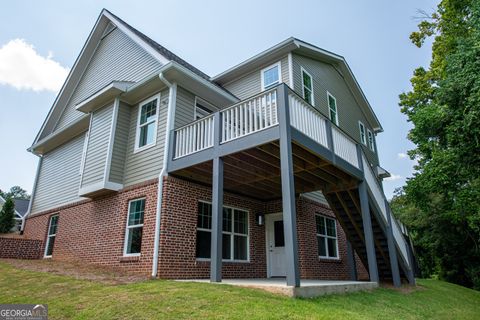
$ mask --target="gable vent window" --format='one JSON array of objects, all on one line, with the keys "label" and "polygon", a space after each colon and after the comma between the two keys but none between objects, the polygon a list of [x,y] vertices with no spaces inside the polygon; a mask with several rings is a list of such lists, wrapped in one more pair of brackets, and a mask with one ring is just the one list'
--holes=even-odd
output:
[{"label": "gable vent window", "polygon": [[359,122],[359,128],[360,140],[362,144],[367,145],[366,132],[364,124],[361,122]]},{"label": "gable vent window", "polygon": [[198,97],[195,98],[194,116],[194,120],[198,120],[203,118],[209,115],[217,110],[217,108],[213,106],[213,105]]},{"label": "gable vent window", "polygon": [[140,255],[141,251],[142,238],[143,234],[144,213],[145,209],[145,198],[141,199],[137,199],[129,201],[129,207],[127,219],[126,231],[124,249],[124,256],[136,256]]},{"label": "gable vent window", "polygon": [[262,91],[263,91],[272,87],[280,83],[280,62],[277,63],[266,68],[261,71],[261,75]]},{"label": "gable vent window", "polygon": [[336,224],[336,220],[320,215],[315,215],[316,223],[316,228],[318,248],[318,256],[322,258],[329,258],[338,259],[338,244]]},{"label": "gable vent window", "polygon": [[305,70],[302,67],[302,79],[303,97],[305,101],[312,105],[314,105],[313,84],[312,78],[310,74]]},{"label": "gable vent window", "polygon": [[137,125],[136,136],[136,146],[135,151],[139,151],[155,145],[156,143],[157,130],[158,112],[158,107],[160,98],[159,94],[139,104],[139,108]]},{"label": "gable vent window", "polygon": [[375,152],[375,148],[374,139],[373,133],[369,130],[367,130],[368,134],[368,146],[371,151]]},{"label": "gable vent window", "polygon": [[[224,261],[248,261],[249,257],[249,253],[248,246],[249,246],[248,225],[248,211],[226,207],[223,208],[223,216],[222,257]],[[198,209],[197,230],[196,251],[196,257],[199,259],[210,259],[211,255],[211,239],[212,217],[212,204],[204,202],[198,202]]]},{"label": "gable vent window", "polygon": [[331,122],[332,122],[338,126],[339,125],[338,116],[336,99],[334,96],[327,92],[327,96],[329,109],[329,115]]},{"label": "gable vent window", "polygon": [[57,231],[58,221],[59,216],[58,215],[54,215],[50,217],[47,239],[44,256],[47,257],[51,257],[53,253],[53,250]]}]

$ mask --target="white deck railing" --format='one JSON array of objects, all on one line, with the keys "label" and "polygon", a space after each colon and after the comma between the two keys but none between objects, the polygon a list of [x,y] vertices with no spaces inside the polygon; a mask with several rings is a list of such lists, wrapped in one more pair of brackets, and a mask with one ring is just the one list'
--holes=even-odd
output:
[{"label": "white deck railing", "polygon": [[356,143],[344,133],[332,125],[332,135],[335,154],[351,164],[355,167],[359,169],[358,157]]},{"label": "white deck railing", "polygon": [[[385,200],[382,189],[380,187],[372,169],[365,155],[362,152],[362,157],[365,179],[367,183],[375,201],[381,212],[385,225],[388,225],[388,221]],[[391,224],[393,236],[403,256],[404,260],[407,264],[409,263],[407,251],[407,245],[404,237],[401,232],[396,220],[393,216],[391,216],[392,226]]]},{"label": "white deck railing", "polygon": [[325,147],[328,148],[328,140],[326,124],[327,119],[311,106],[307,104],[304,100],[294,94],[290,93],[288,96],[289,100],[290,120],[291,125],[301,132]]},{"label": "white deck railing", "polygon": [[204,150],[213,146],[214,130],[213,114],[175,130],[175,158],[179,158],[194,153]]},{"label": "white deck railing", "polygon": [[277,104],[277,97],[276,88],[262,93],[250,99],[243,101],[224,110],[220,111],[222,124],[221,143],[224,143],[265,129],[278,125]]}]

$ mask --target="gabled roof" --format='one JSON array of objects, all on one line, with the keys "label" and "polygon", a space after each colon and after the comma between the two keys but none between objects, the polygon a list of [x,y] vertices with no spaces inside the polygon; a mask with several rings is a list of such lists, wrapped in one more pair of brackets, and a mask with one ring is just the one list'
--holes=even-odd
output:
[{"label": "gabled roof", "polygon": [[27,213],[30,200],[24,199],[13,199],[15,206],[15,210],[22,219],[25,215]]},{"label": "gabled roof", "polygon": [[224,84],[251,70],[253,70],[261,66],[275,58],[279,58],[291,52],[300,54],[334,65],[340,70],[344,77],[347,84],[370,121],[373,128],[376,132],[381,132],[383,129],[378,119],[349,66],[344,57],[323,49],[301,40],[291,37],[268,49],[213,77],[212,80],[220,84]]},{"label": "gabled roof", "polygon": [[151,39],[116,16],[104,8],[98,18],[85,43],[70,72],[67,78],[55,100],[44,122],[32,145],[34,145],[53,132],[57,120],[61,115],[73,91],[78,84],[84,71],[88,66],[90,59],[94,54],[97,46],[104,34],[111,24],[117,27],[153,57],[157,59],[160,63],[164,65],[171,61],[178,63],[195,74],[223,91],[236,100],[235,96],[217,84],[211,81],[209,76],[185,61],[167,49]]}]

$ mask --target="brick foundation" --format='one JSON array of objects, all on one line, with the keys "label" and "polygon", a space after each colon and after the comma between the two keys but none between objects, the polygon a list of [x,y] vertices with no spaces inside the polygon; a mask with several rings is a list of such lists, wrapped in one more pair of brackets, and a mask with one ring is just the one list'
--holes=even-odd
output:
[{"label": "brick foundation", "polygon": [[15,237],[0,237],[0,258],[23,259],[39,259],[42,254],[42,241],[40,240],[27,239]]},{"label": "brick foundation", "polygon": [[[43,254],[49,219],[52,214],[59,214],[58,227],[52,258],[59,260],[73,260],[110,267],[147,276],[150,275],[152,266],[158,180],[153,180],[123,190],[117,194],[93,200],[86,200],[44,212],[28,218],[23,238],[39,241]],[[211,188],[171,177],[164,179],[158,277],[174,279],[209,278],[209,262],[196,260],[196,235],[198,200],[211,201]],[[339,253],[339,260],[318,259],[315,220],[315,214],[319,213],[329,216],[334,216],[333,212],[325,206],[304,198],[298,198],[297,203],[297,228],[301,277],[313,279],[348,279],[345,233],[337,222]],[[282,212],[282,201],[265,202],[226,193],[224,197],[224,205],[244,209],[249,212],[249,262],[223,262],[223,278],[263,278],[267,276],[265,233],[265,226],[258,226],[255,221],[256,215]],[[141,256],[132,258],[123,257],[126,221],[129,201],[141,197],[146,198]],[[357,256],[357,269],[360,279],[368,279],[368,274]]]}]

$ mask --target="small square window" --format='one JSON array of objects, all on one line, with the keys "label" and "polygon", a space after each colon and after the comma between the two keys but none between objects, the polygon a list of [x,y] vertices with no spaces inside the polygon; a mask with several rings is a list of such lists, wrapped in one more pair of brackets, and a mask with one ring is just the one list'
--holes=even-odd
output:
[{"label": "small square window", "polygon": [[280,83],[280,62],[277,63],[262,70],[261,73],[262,91],[263,91],[272,87],[275,85]]}]

